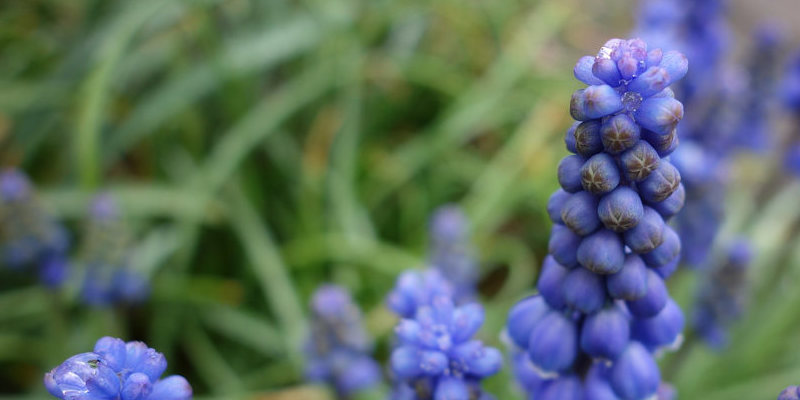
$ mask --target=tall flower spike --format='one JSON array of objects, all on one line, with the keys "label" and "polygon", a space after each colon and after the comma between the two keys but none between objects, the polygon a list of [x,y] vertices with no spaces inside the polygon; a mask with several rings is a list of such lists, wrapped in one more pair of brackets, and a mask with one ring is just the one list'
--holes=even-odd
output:
[{"label": "tall flower spike", "polygon": [[192,388],[183,376],[175,375],[160,379],[167,366],[167,362],[163,355],[141,342],[125,342],[117,338],[105,337],[97,341],[92,352],[79,354],[69,358],[62,364],[44,375],[44,384],[49,393],[57,398],[67,400],[77,399],[96,400],[118,399],[123,400],[188,400],[192,398]]},{"label": "tall flower spike", "polygon": [[469,222],[461,209],[454,205],[445,205],[436,210],[431,218],[429,230],[430,240],[430,252],[429,261],[432,267],[440,271],[443,276],[453,284],[456,299],[459,303],[474,300],[479,271],[469,243]]},{"label": "tall flower spike", "polygon": [[34,264],[38,267],[40,281],[45,285],[51,287],[60,286],[67,277],[69,271],[67,255],[69,240],[66,230],[46,211],[37,198],[32,184],[21,170],[9,169],[0,172],[0,255],[5,266],[16,270]]},{"label": "tall flower spike", "polygon": [[129,263],[130,243],[127,230],[123,222],[119,206],[110,194],[104,193],[98,195],[93,199],[88,211],[89,217],[86,236],[84,242],[84,253],[86,268],[81,294],[85,302],[93,305],[104,306],[120,302],[136,303],[144,301],[149,294],[150,289],[149,282],[137,271],[132,269]]},{"label": "tall flower spike", "polygon": [[324,285],[317,289],[312,298],[311,303],[312,314],[311,335],[306,345],[306,354],[309,361],[306,370],[306,375],[310,380],[326,382],[333,386],[342,397],[346,397],[374,386],[381,378],[380,367],[369,354],[372,346],[362,323],[361,312],[345,289],[335,285]]},{"label": "tall flower spike", "polygon": [[403,391],[414,395],[409,399],[420,400],[432,400],[486,398],[487,394],[482,391],[479,381],[498,372],[502,365],[502,355],[497,349],[485,346],[481,341],[472,339],[484,321],[484,310],[479,304],[471,303],[456,307],[450,297],[436,296],[430,304],[420,307],[413,319],[403,319],[396,328],[398,343],[391,356],[391,369],[396,379],[403,383],[398,391]]},{"label": "tall flower spike", "polygon": [[612,39],[605,44],[596,57],[585,56],[575,65],[575,77],[590,86],[576,91],[571,100],[570,112],[580,123],[570,128],[565,139],[569,151],[576,153],[563,159],[558,170],[561,187],[548,201],[548,212],[554,224],[549,244],[550,255],[544,261],[538,283],[539,295],[521,301],[509,313],[507,331],[514,344],[527,352],[530,369],[538,373],[538,379],[529,378],[524,363],[516,362],[521,385],[537,400],[601,399],[643,400],[656,396],[661,383],[654,353],[673,348],[680,342],[683,320],[682,312],[669,297],[664,281],[678,263],[681,246],[680,237],[664,223],[683,206],[681,175],[666,157],[677,145],[675,130],[683,115],[683,107],[668,87],[686,74],[688,67],[687,59],[679,52],[650,49],[639,39]]}]

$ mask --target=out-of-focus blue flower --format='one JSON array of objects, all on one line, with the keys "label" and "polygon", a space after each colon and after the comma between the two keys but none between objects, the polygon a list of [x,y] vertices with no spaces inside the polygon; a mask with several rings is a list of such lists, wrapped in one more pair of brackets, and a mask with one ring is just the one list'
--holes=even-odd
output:
[{"label": "out-of-focus blue flower", "polygon": [[800,51],[797,51],[791,58],[785,69],[780,85],[780,97],[786,108],[795,113],[800,115]]},{"label": "out-of-focus blue flower", "polygon": [[718,349],[725,347],[727,343],[727,331],[730,325],[738,319],[742,313],[748,297],[748,288],[747,271],[753,257],[753,251],[748,240],[739,238],[731,243],[720,261],[704,273],[696,294],[695,308],[692,319],[693,327],[709,346]]},{"label": "out-of-focus blue flower", "polygon": [[661,380],[654,353],[674,347],[680,340],[683,323],[682,312],[669,297],[664,281],[680,260],[681,237],[664,222],[678,212],[684,203],[685,195],[680,173],[666,157],[678,148],[676,129],[683,116],[683,107],[668,87],[686,74],[689,62],[679,52],[651,49],[641,40],[611,39],[596,56],[581,57],[574,70],[575,77],[590,86],[573,93],[570,106],[571,116],[582,122],[570,128],[565,143],[574,154],[562,159],[558,171],[561,188],[548,201],[548,213],[554,224],[549,243],[549,256],[545,258],[537,286],[540,294],[520,301],[509,313],[507,331],[515,346],[527,353],[527,364],[514,360],[519,384],[537,400],[643,400],[656,396]]},{"label": "out-of-focus blue flower", "polygon": [[363,327],[361,312],[344,288],[334,285],[324,285],[317,289],[311,300],[312,320],[310,337],[306,344],[306,353],[308,360],[306,368],[306,376],[309,380],[326,382],[333,386],[341,396],[346,397],[373,386],[382,379],[379,366],[369,354],[372,346],[371,341]]},{"label": "out-of-focus blue flower", "polygon": [[800,141],[789,146],[786,153],[785,160],[785,166],[788,171],[796,175],[800,175]]},{"label": "out-of-focus blue flower", "polygon": [[67,232],[42,206],[36,196],[32,184],[21,170],[8,169],[0,172],[0,250],[3,264],[12,269],[18,270],[33,263],[38,267],[40,281],[48,287],[58,287],[66,280],[69,270],[69,264],[67,253],[70,244]]},{"label": "out-of-focus blue flower", "polygon": [[447,205],[436,210],[431,218],[429,230],[431,246],[429,260],[431,266],[439,271],[454,287],[456,300],[460,303],[474,299],[479,272],[469,241],[469,222],[461,209],[453,205]]},{"label": "out-of-focus blue flower", "polygon": [[737,79],[747,82],[740,95],[732,98],[740,100],[737,109],[742,111],[730,119],[737,122],[731,129],[732,135],[730,146],[750,151],[763,152],[769,148],[773,129],[771,125],[776,104],[778,76],[776,67],[783,52],[781,45],[783,41],[781,32],[773,25],[761,25],[753,33],[754,45],[745,74]]},{"label": "out-of-focus blue flower", "polygon": [[192,398],[192,389],[184,377],[175,375],[160,379],[167,366],[167,362],[163,355],[141,342],[125,342],[117,338],[105,337],[98,340],[92,352],[75,355],[45,375],[44,383],[49,393],[58,398],[68,400],[187,400]]},{"label": "out-of-focus blue flower", "polygon": [[800,50],[792,58],[785,69],[780,85],[780,97],[785,108],[792,114],[794,131],[787,149],[785,155],[784,163],[787,170],[796,176],[800,176]]},{"label": "out-of-focus blue flower", "polygon": [[146,278],[130,267],[129,262],[130,243],[127,229],[123,221],[118,204],[110,194],[105,193],[95,196],[90,206],[83,253],[86,269],[81,290],[81,296],[86,303],[98,306],[104,306],[120,302],[137,303],[144,301],[150,294],[150,285]]},{"label": "out-of-focus blue flower", "polygon": [[413,319],[403,319],[395,329],[398,344],[391,354],[391,369],[396,379],[414,389],[415,400],[431,400],[485,398],[479,384],[482,379],[498,372],[502,365],[502,355],[497,349],[484,346],[482,342],[472,339],[484,321],[484,310],[479,304],[471,303],[456,307],[451,297],[437,295],[428,305],[424,305],[418,309]]},{"label": "out-of-focus blue flower", "polygon": [[794,385],[786,388],[779,394],[777,400],[800,400],[800,387]]}]

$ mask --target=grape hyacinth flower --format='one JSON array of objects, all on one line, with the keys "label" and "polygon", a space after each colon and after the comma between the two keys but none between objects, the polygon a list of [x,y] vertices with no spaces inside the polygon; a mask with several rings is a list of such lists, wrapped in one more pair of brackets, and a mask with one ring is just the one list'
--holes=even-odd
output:
[{"label": "grape hyacinth flower", "polygon": [[308,361],[306,368],[306,377],[312,381],[326,382],[335,388],[340,397],[347,398],[356,393],[372,387],[381,380],[381,372],[377,363],[369,354],[373,345],[363,326],[361,312],[346,289],[329,283],[317,289],[313,295],[311,302],[312,317],[311,334],[305,349]]},{"label": "grape hyacinth flower", "polygon": [[446,279],[451,282],[454,288],[457,303],[474,300],[479,271],[468,240],[469,227],[467,218],[461,209],[454,205],[447,205],[436,210],[431,219],[429,230],[431,245],[429,264],[440,272]]},{"label": "grape hyacinth flower", "polygon": [[744,239],[739,239],[732,242],[727,250],[723,260],[705,273],[697,291],[695,308],[692,319],[693,327],[709,346],[719,349],[727,345],[727,328],[742,314],[747,298],[747,272],[753,256],[752,250],[749,242]]},{"label": "grape hyacinth flower", "polygon": [[421,306],[414,317],[403,319],[398,325],[395,330],[398,343],[391,356],[391,372],[400,383],[393,398],[414,400],[479,399],[492,399],[480,386],[480,380],[498,372],[502,365],[502,355],[497,349],[485,346],[481,341],[471,339],[484,322],[484,312],[482,307],[475,302],[456,307],[452,298],[444,295],[437,295],[427,304]]},{"label": "grape hyacinth flower", "polygon": [[187,400],[192,398],[192,388],[183,376],[175,375],[160,379],[167,367],[167,362],[164,356],[141,342],[132,341],[126,343],[118,338],[104,337],[97,341],[92,352],[79,354],[69,358],[62,364],[45,374],[44,383],[49,393],[61,400]]},{"label": "grape hyacinth flower", "polygon": [[67,232],[41,205],[29,180],[21,170],[9,169],[0,173],[0,249],[2,256],[2,263],[11,269],[18,270],[32,264],[37,264],[40,281],[48,287],[59,287],[67,277],[69,271],[67,253],[70,244]]},{"label": "grape hyacinth flower", "polygon": [[688,61],[680,52],[651,49],[640,39],[612,39],[606,43],[595,57],[587,56],[580,59],[574,69],[575,78],[590,86],[573,93],[569,111],[577,122],[568,131],[565,140],[571,153],[559,165],[559,178],[562,188],[553,194],[547,206],[553,225],[549,246],[549,256],[544,260],[537,286],[540,294],[520,301],[509,313],[507,331],[516,346],[525,350],[533,366],[543,380],[531,395],[538,400],[581,400],[585,398],[639,400],[655,397],[662,382],[654,355],[679,343],[684,322],[681,311],[668,295],[665,282],[680,261],[681,241],[679,235],[665,223],[682,208],[685,194],[680,174],[667,157],[678,145],[676,129],[683,116],[683,107],[668,87],[682,78],[688,70]]},{"label": "grape hyacinth flower", "polygon": [[89,304],[99,306],[104,306],[122,302],[137,303],[144,301],[149,295],[150,287],[148,281],[137,271],[131,268],[129,264],[129,237],[118,205],[112,196],[108,194],[100,194],[93,199],[89,209],[89,218],[84,245],[84,254],[86,269],[81,294],[84,301]]}]

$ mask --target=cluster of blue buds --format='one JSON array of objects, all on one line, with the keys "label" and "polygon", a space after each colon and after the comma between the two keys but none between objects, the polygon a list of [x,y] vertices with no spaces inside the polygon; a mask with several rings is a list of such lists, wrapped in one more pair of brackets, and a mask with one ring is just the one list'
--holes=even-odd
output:
[{"label": "cluster of blue buds", "polygon": [[689,62],[681,53],[648,48],[642,40],[612,39],[605,44],[596,57],[582,57],[573,70],[576,78],[590,86],[573,93],[570,107],[571,115],[578,121],[567,132],[565,139],[568,150],[573,153],[562,160],[558,168],[558,179],[562,188],[552,195],[547,207],[553,223],[549,245],[549,256],[544,260],[537,286],[540,294],[524,299],[511,309],[506,330],[514,344],[525,351],[542,381],[531,395],[538,400],[620,399],[625,400],[647,399],[657,394],[661,380],[654,353],[675,347],[680,343],[684,320],[681,310],[669,296],[664,280],[674,272],[680,259],[681,239],[665,222],[680,210],[684,202],[684,191],[680,175],[667,157],[678,145],[676,128],[683,115],[683,107],[668,87],[686,74]]},{"label": "cluster of blue buds", "polygon": [[117,338],[103,337],[96,342],[93,352],[79,354],[71,357],[45,375],[44,383],[49,393],[60,399],[69,400],[186,400],[192,398],[192,389],[184,377],[175,375],[160,379],[167,366],[167,362],[164,356],[141,342],[125,342]]},{"label": "cluster of blue buds", "polygon": [[148,297],[150,290],[149,282],[139,272],[132,269],[129,264],[129,241],[127,229],[122,219],[118,205],[110,194],[100,194],[93,199],[89,209],[89,220],[84,245],[84,254],[86,269],[81,294],[84,301],[89,304],[103,306],[121,302],[134,303],[142,302]]},{"label": "cluster of blue buds", "polygon": [[731,243],[722,261],[705,272],[697,291],[695,307],[692,318],[693,328],[706,343],[713,348],[723,348],[727,343],[727,330],[731,323],[735,322],[741,315],[748,297],[748,287],[747,272],[753,257],[753,252],[748,241],[744,239],[738,239]]},{"label": "cluster of blue buds", "polygon": [[476,303],[456,305],[454,287],[435,268],[422,271],[407,271],[400,276],[394,289],[387,298],[387,306],[403,318],[396,328],[397,345],[391,356],[391,370],[398,383],[392,395],[393,400],[486,400],[494,398],[480,388],[480,380],[498,372],[502,365],[502,355],[497,349],[485,346],[481,341],[472,339],[484,322],[483,307]]},{"label": "cluster of blue buds", "polygon": [[474,300],[479,272],[468,238],[469,228],[469,222],[461,209],[454,205],[447,205],[436,210],[431,219],[429,231],[431,246],[429,263],[432,267],[440,271],[453,285],[457,302],[462,302]]},{"label": "cluster of blue buds", "polygon": [[391,368],[396,378],[405,382],[413,390],[414,400],[437,399],[481,399],[489,397],[480,388],[480,380],[498,372],[502,365],[502,355],[497,349],[484,346],[482,342],[471,338],[478,331],[484,320],[483,308],[477,302],[456,307],[451,298],[444,296],[436,296],[429,305],[421,306],[413,319],[403,319],[395,329],[398,340],[398,346],[391,354]]},{"label": "cluster of blue buds", "polygon": [[38,267],[40,281],[47,286],[56,287],[62,284],[67,277],[69,266],[67,253],[69,248],[69,241],[67,230],[48,214],[38,200],[31,183],[22,171],[9,169],[0,173],[0,248],[2,252],[2,263],[15,271],[35,263]]},{"label": "cluster of blue buds", "polygon": [[305,351],[307,356],[306,376],[310,381],[326,382],[333,386],[341,397],[346,398],[360,391],[370,388],[381,380],[381,372],[379,366],[370,355],[372,344],[363,326],[361,313],[346,289],[335,285],[324,285],[316,290],[311,301],[312,318],[310,338],[307,342]]},{"label": "cluster of blue buds", "polygon": [[777,400],[800,400],[800,386],[792,385],[783,390],[778,396]]}]

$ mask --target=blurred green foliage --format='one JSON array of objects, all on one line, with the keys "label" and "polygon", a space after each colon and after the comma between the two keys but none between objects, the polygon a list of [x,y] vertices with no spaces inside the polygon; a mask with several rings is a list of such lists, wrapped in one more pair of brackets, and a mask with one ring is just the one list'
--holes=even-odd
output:
[{"label": "blurred green foliage", "polygon": [[[565,152],[561,138],[570,121],[566,106],[571,92],[580,85],[571,76],[572,63],[609,37],[627,34],[632,4],[618,1],[598,5],[587,1],[363,0],[25,0],[0,4],[0,134],[3,166],[19,166],[33,176],[48,207],[71,224],[78,243],[89,197],[105,189],[120,201],[137,246],[132,264],[153,279],[153,298],[142,307],[88,308],[77,300],[81,264],[64,293],[49,293],[33,284],[20,287],[0,282],[0,398],[44,398],[41,375],[73,353],[85,351],[104,334],[146,341],[170,359],[170,371],[188,376],[199,398],[316,399],[331,396],[302,386],[300,346],[305,334],[307,298],[317,285],[330,280],[349,287],[366,311],[368,327],[380,340],[378,356],[385,359],[393,318],[381,305],[398,272],[424,264],[427,216],[445,202],[459,202],[470,217],[483,271],[481,289],[488,312],[482,338],[498,346],[508,307],[532,289],[538,266],[546,251],[549,226],[544,204],[557,185],[554,168]],[[741,182],[731,197],[726,235],[742,231],[754,238],[758,254],[751,311],[736,331],[730,350],[715,355],[689,336],[683,350],[663,360],[665,378],[676,383],[683,399],[770,399],[786,385],[800,383],[798,291],[792,285],[800,272],[798,230],[800,183],[781,182],[777,187],[765,187],[774,164],[743,159]],[[508,368],[486,384],[499,399],[517,399]],[[690,306],[694,275],[684,270],[671,284],[685,310]]]}]

